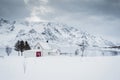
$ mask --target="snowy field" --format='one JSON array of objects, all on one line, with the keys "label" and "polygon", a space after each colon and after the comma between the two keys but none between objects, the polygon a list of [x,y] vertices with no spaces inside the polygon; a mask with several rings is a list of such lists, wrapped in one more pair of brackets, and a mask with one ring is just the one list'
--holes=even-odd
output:
[{"label": "snowy field", "polygon": [[36,58],[28,58],[13,56],[9,56],[11,57],[0,57],[0,80],[120,80],[120,56],[116,56],[102,57],[83,57],[83,58],[79,56],[74,57],[64,56],[48,56]]}]

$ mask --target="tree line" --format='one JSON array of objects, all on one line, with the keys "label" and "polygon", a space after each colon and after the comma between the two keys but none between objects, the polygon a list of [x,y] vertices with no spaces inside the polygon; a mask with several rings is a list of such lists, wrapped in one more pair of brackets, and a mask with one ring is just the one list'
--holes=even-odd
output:
[{"label": "tree line", "polygon": [[31,48],[28,43],[27,41],[22,41],[24,40],[19,41],[19,39],[15,45],[15,50],[18,51],[18,56],[20,56],[20,52],[21,52],[21,56],[23,56],[23,52],[26,50],[30,50]]}]

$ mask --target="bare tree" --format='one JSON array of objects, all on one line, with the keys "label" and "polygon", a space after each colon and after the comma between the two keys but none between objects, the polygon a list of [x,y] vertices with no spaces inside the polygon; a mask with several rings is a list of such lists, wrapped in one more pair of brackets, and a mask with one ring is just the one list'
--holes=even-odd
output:
[{"label": "bare tree", "polygon": [[8,56],[11,54],[12,50],[12,48],[8,46],[6,48],[6,52]]},{"label": "bare tree", "polygon": [[76,49],[75,51],[75,55],[79,55],[79,49]]},{"label": "bare tree", "polygon": [[87,38],[85,33],[84,33],[81,38],[82,38],[82,42],[79,44],[81,52],[83,53],[81,55],[83,58],[84,54],[84,53],[86,49],[89,45],[87,41]]}]

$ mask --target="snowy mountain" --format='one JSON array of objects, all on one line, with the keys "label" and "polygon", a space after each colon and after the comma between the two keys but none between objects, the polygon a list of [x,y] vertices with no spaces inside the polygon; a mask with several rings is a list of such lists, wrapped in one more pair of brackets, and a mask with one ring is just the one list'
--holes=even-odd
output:
[{"label": "snowy mountain", "polygon": [[[51,46],[55,46],[55,48],[57,44],[57,47],[65,45],[79,45],[82,41],[83,39],[87,42],[90,47],[104,47],[111,46],[115,45],[111,42],[107,40],[105,40],[102,38],[97,36],[97,37],[86,32],[76,28],[74,26],[70,26],[66,24],[53,22],[25,22],[27,21],[23,22],[19,22],[13,21],[12,22],[7,20],[1,19],[0,22],[0,38],[1,36],[0,42],[0,46],[4,46],[9,45],[14,46],[14,45],[17,41],[18,40],[26,40],[31,44],[29,45],[33,46],[32,44],[38,41],[42,41],[44,42],[49,41],[49,44],[51,44]],[[83,37],[84,35],[84,38]]]},{"label": "snowy mountain", "polygon": [[5,20],[1,18],[0,21],[0,34],[9,33],[13,31],[15,27],[14,25],[16,22],[17,21],[10,22],[9,20]]}]

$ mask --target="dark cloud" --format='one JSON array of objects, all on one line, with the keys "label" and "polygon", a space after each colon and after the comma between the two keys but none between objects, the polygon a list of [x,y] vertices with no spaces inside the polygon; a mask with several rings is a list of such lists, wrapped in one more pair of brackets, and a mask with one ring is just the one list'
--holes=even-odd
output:
[{"label": "dark cloud", "polygon": [[0,0],[0,17],[11,19],[21,19],[27,17],[25,16],[29,16],[29,12],[30,13],[28,9],[26,7],[24,3],[24,1],[20,0]]},{"label": "dark cloud", "polygon": [[[29,9],[25,8],[27,7],[31,8],[33,7],[37,7],[41,6],[46,7],[46,6],[49,7],[55,11],[51,13],[50,12],[44,15],[44,16],[40,14],[42,13],[37,13],[37,16],[40,17],[47,19],[48,16],[50,18],[50,16],[58,17],[60,16],[61,17],[65,15],[66,17],[66,15],[70,16],[75,19],[76,17],[77,21],[81,16],[81,15],[86,16],[92,16],[90,15],[98,16],[109,17],[107,16],[114,18],[112,17],[119,18],[120,18],[120,0],[25,0],[27,1],[27,5],[25,4],[23,0],[0,0],[0,16],[6,17],[23,18],[30,15]],[[40,11],[42,10],[37,10]],[[54,17],[51,17],[52,18]]]},{"label": "dark cloud", "polygon": [[55,9],[56,10],[56,14],[62,14],[60,13],[67,14],[71,14],[76,15],[76,13],[82,13],[91,15],[106,16],[110,16],[119,18],[120,17],[119,13],[120,15],[120,0],[58,0],[60,1],[56,0],[50,0],[48,4],[49,5]]}]

